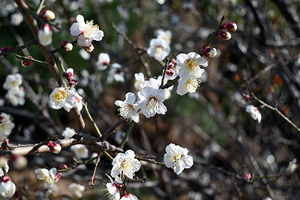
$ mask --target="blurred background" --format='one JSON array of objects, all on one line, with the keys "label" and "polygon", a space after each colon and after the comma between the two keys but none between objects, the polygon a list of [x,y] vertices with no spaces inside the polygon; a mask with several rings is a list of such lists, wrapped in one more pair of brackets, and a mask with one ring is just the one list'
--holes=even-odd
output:
[{"label": "blurred background", "polygon": [[[145,53],[138,55],[133,47],[113,28],[113,24],[122,32],[138,47],[148,48],[150,40],[155,37],[155,31],[159,29],[172,31],[170,60],[180,53],[199,52],[207,42],[210,35],[217,29],[222,16],[226,16],[226,22],[236,22],[238,29],[227,42],[216,37],[210,46],[217,49],[218,54],[214,59],[207,58],[208,66],[201,85],[194,94],[181,96],[176,94],[176,84],[171,93],[171,97],[164,102],[168,109],[166,115],[158,115],[149,119],[143,118],[133,129],[124,149],[133,149],[137,155],[162,161],[166,146],[171,142],[187,148],[194,159],[194,166],[178,176],[171,170],[163,167],[145,163],[136,176],[141,178],[145,177],[145,183],[134,182],[128,185],[130,191],[140,199],[192,199],[196,200],[217,199],[296,199],[300,196],[298,161],[300,132],[275,112],[260,104],[251,97],[246,103],[243,96],[250,94],[243,79],[248,80],[251,89],[258,98],[277,109],[298,126],[300,115],[300,51],[300,2],[289,0],[226,0],[218,1],[152,0],[85,0],[47,0],[44,8],[54,11],[56,18],[54,22],[59,29],[54,29],[51,51],[59,47],[64,40],[73,41],[77,38],[70,36],[70,27],[79,13],[87,20],[93,20],[104,32],[104,39],[99,42],[93,41],[94,51],[90,54],[76,45],[71,52],[59,51],[55,55],[59,68],[73,68],[78,81],[77,90],[81,89],[81,94],[101,132],[104,132],[120,119],[114,101],[124,99],[127,92],[137,92],[134,87],[134,73],[146,73],[142,59],[149,67],[152,77],[157,77],[162,74],[163,66]],[[72,114],[62,110],[54,110],[48,107],[48,98],[53,89],[57,86],[46,65],[34,63],[29,67],[23,68],[15,54],[35,57],[40,60],[45,60],[36,45],[31,46],[0,58],[0,111],[12,115],[15,126],[9,138],[11,143],[17,144],[36,143],[55,135],[62,139],[62,132],[67,126],[78,132],[78,125]],[[95,164],[82,165],[71,171],[64,173],[61,179],[52,190],[46,190],[33,172],[36,168],[58,168],[64,164],[72,167],[74,154],[70,149],[63,149],[59,155],[45,154],[25,157],[28,161],[27,167],[20,170],[10,169],[9,174],[17,185],[27,194],[27,199],[73,199],[65,187],[72,182],[80,183],[86,186],[82,199],[105,199],[102,186],[109,181],[105,175],[110,173],[111,163],[105,158],[101,158],[97,174],[97,181],[94,187],[88,186]],[[34,39],[25,19],[18,24],[13,19],[13,15],[19,12],[15,4],[8,0],[0,0],[0,47],[10,46],[14,47],[26,44]],[[26,103],[21,106],[12,106],[5,97],[6,93],[2,86],[7,75],[18,72],[23,76],[23,85],[26,95]],[[96,64],[99,53],[109,53],[111,63],[120,63],[126,82],[106,81],[110,75],[109,68],[103,71],[98,70]],[[131,124],[127,121],[117,128],[116,132],[107,141],[117,146]],[[244,107],[251,104],[258,107],[263,118],[260,123],[252,119]],[[94,133],[94,129],[86,114],[82,112],[89,132]],[[33,11],[38,8],[39,1],[27,0],[27,4]],[[252,174],[252,180],[246,180],[246,174]],[[37,21],[41,27],[45,23],[41,20]]]}]

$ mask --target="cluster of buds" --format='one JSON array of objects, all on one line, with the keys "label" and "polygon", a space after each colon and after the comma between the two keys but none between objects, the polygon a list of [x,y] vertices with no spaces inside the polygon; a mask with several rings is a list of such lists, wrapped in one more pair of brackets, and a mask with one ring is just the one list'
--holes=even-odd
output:
[{"label": "cluster of buds", "polygon": [[[34,58],[31,56],[30,56],[26,56],[28,57],[23,58],[22,57],[21,64],[23,67],[27,67],[31,65],[32,61],[31,60],[27,60],[30,59]],[[29,58],[27,59],[25,58]]]},{"label": "cluster of buds", "polygon": [[59,144],[52,141],[49,141],[47,144],[48,147],[50,148],[51,152],[55,153],[53,154],[58,154],[61,150],[61,146]]},{"label": "cluster of buds", "polygon": [[40,17],[47,21],[51,21],[55,19],[55,15],[53,11],[49,10],[43,10],[40,15]]},{"label": "cluster of buds", "polygon": [[166,74],[169,76],[173,76],[175,73],[174,69],[176,65],[176,61],[173,57],[170,63],[169,63],[166,70]]},{"label": "cluster of buds", "polygon": [[221,30],[219,30],[218,35],[221,39],[226,40],[232,39],[231,38],[231,33],[229,32],[235,32],[237,30],[237,26],[235,22],[234,24],[233,22],[231,23],[224,23]]},{"label": "cluster of buds", "polygon": [[69,82],[69,87],[71,87],[71,88],[76,86],[78,83],[78,81],[77,80],[73,78],[74,74],[74,70],[72,68],[68,68],[65,72],[65,75]]},{"label": "cluster of buds", "polygon": [[205,48],[204,46],[203,54],[202,55],[209,58],[214,58],[217,54],[217,50],[214,48],[212,48],[208,46],[206,46]]},{"label": "cluster of buds", "polygon": [[64,49],[66,51],[72,51],[73,47],[73,44],[67,41],[63,41],[61,44],[61,45]]}]

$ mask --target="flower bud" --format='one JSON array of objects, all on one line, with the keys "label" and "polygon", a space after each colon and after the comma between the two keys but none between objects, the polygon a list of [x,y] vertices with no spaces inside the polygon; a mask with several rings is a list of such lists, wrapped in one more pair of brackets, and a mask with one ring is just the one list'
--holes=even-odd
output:
[{"label": "flower bud", "polygon": [[74,71],[72,68],[68,68],[65,72],[65,74],[68,80],[72,80],[73,79]]},{"label": "flower bud", "polygon": [[237,30],[237,24],[235,23],[224,23],[223,28],[227,30],[227,31],[234,32]]},{"label": "flower bud", "polygon": [[18,190],[16,190],[13,196],[13,200],[17,200],[21,199],[22,195],[21,194]]},{"label": "flower bud", "polygon": [[92,52],[94,50],[94,46],[92,44],[88,47],[84,47],[84,49],[88,52]]},{"label": "flower bud", "polygon": [[217,54],[217,52],[215,48],[211,48],[207,46],[204,48],[203,55],[203,56],[211,58],[215,57]]},{"label": "flower bud", "polygon": [[175,73],[173,69],[168,69],[167,71],[166,69],[166,74],[169,76],[173,76]]},{"label": "flower bud", "polygon": [[0,54],[3,53],[5,53],[10,51],[14,48],[10,46],[6,46],[1,48],[0,49]]},{"label": "flower bud", "polygon": [[51,21],[55,19],[55,15],[53,11],[49,10],[43,10],[40,15],[44,20]]},{"label": "flower bud", "polygon": [[242,98],[244,99],[246,103],[250,100],[250,96],[248,95],[246,95]]},{"label": "flower bud", "polygon": [[26,158],[23,156],[17,156],[13,155],[10,161],[11,161],[12,165],[14,169],[21,170],[25,168],[26,168],[28,162]]},{"label": "flower bud", "polygon": [[62,44],[61,44],[65,51],[72,51],[73,47],[73,44],[67,41],[63,41]]},{"label": "flower bud", "polygon": [[173,58],[172,57],[171,61],[175,66],[177,64],[175,59]]},{"label": "flower bud", "polygon": [[[30,60],[23,59],[21,60],[21,64],[23,67],[27,67],[31,65],[32,61]],[[26,57],[32,59],[32,56],[31,56]]]},{"label": "flower bud", "polygon": [[231,37],[231,36],[230,32],[222,30],[221,29],[218,33],[218,35],[221,39],[225,40],[229,40]]},{"label": "flower bud", "polygon": [[61,150],[62,149],[60,145],[59,144],[52,141],[49,141],[47,145],[54,154],[58,154]]},{"label": "flower bud", "polygon": [[57,173],[54,179],[56,183],[61,177],[62,175],[62,172],[58,172],[60,173]]},{"label": "flower bud", "polygon": [[39,42],[44,46],[48,45],[52,43],[52,30],[49,24],[47,23],[39,30],[38,34]]}]

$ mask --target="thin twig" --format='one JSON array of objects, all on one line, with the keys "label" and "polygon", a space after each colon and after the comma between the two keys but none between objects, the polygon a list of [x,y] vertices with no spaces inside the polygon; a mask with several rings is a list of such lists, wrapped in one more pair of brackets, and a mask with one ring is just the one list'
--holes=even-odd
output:
[{"label": "thin twig", "polygon": [[89,112],[87,105],[87,103],[83,103],[83,105],[85,109],[86,113],[88,116],[88,117],[93,125],[95,130],[96,130],[97,135],[98,137],[102,137],[102,135],[97,125],[92,117]]},{"label": "thin twig", "polygon": [[98,166],[100,159],[100,157],[101,155],[99,151],[98,154],[96,162],[93,173],[91,180],[91,186],[93,186],[94,185],[95,177]]},{"label": "thin twig", "polygon": [[126,134],[122,140],[121,144],[120,145],[121,148],[124,148],[124,146],[127,140],[129,135],[136,123],[134,122],[132,122],[131,126],[129,128],[126,133]]},{"label": "thin twig", "polygon": [[38,59],[31,58],[24,56],[23,56],[16,54],[16,56],[18,59],[25,60],[33,61],[33,62],[44,65],[48,65],[48,63],[44,61],[36,60]]},{"label": "thin twig", "polygon": [[114,131],[118,126],[125,122],[125,120],[126,119],[122,118],[120,119],[114,124],[106,131],[101,139],[101,141],[105,141]]}]

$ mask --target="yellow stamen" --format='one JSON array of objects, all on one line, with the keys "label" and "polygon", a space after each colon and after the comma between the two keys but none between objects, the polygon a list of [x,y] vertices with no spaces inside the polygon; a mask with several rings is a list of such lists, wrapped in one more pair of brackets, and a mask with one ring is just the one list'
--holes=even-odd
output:
[{"label": "yellow stamen", "polygon": [[54,98],[55,100],[60,102],[61,101],[65,101],[66,99],[69,95],[70,94],[65,91],[67,90],[62,89],[61,90],[57,90],[59,91],[54,95]]}]

